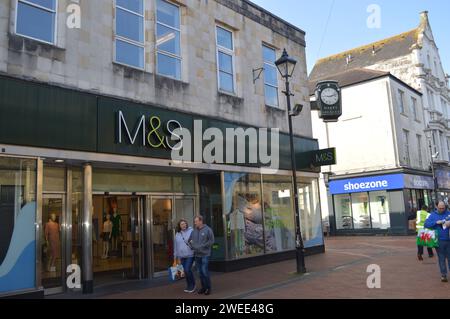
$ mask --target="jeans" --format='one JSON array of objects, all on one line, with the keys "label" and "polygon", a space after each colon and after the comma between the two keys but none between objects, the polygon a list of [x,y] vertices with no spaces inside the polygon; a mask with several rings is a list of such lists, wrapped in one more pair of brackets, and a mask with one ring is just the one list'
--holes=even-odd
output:
[{"label": "jeans", "polygon": [[[422,246],[418,246],[418,255],[422,256],[424,253],[424,247]],[[433,256],[434,255],[433,250],[433,249],[428,247],[427,249],[428,253],[429,256]]]},{"label": "jeans", "polygon": [[192,271],[192,266],[194,261],[194,257],[190,257],[186,258],[181,258],[181,263],[184,269],[186,281],[187,283],[187,290],[191,291],[192,290],[195,288],[195,279],[194,275]]},{"label": "jeans", "polygon": [[210,276],[208,268],[209,258],[208,256],[204,257],[197,257],[195,258],[196,266],[198,269],[203,290],[211,290],[211,283]]},{"label": "jeans", "polygon": [[446,277],[448,273],[447,265],[447,261],[450,269],[450,241],[441,241],[439,242],[439,246],[437,249],[439,260],[439,265],[441,273],[441,275]]}]

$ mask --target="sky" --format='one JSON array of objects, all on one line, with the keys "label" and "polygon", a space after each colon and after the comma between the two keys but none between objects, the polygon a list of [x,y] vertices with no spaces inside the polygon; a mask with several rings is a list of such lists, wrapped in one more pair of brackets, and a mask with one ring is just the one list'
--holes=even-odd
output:
[{"label": "sky", "polygon": [[[434,37],[440,52],[440,55],[445,72],[450,74],[450,1],[446,0],[317,0],[252,0],[253,2],[298,27],[306,32],[308,74],[310,73],[316,61],[321,58],[341,52],[411,30],[418,26],[420,22],[419,12],[429,11],[429,18]],[[372,24],[368,27],[368,19],[374,16],[371,5],[377,5],[379,10],[379,25]]]}]

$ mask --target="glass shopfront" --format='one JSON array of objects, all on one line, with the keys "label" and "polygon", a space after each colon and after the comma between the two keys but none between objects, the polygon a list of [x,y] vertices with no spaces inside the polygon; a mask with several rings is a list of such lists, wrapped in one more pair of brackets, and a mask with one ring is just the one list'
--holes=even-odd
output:
[{"label": "glass shopfront", "polygon": [[324,244],[323,237],[322,220],[319,191],[318,180],[314,179],[300,178],[299,189],[299,200],[300,216],[301,228],[305,247],[309,248],[322,245]]},{"label": "glass shopfront", "polygon": [[287,176],[275,176],[263,175],[263,188],[264,208],[265,216],[264,220],[265,224],[266,240],[266,252],[277,252],[295,249],[295,218],[293,218],[292,183],[291,177]]},{"label": "glass shopfront", "polygon": [[[392,230],[403,232],[407,230],[407,219],[416,214],[417,210],[421,208],[424,204],[428,206],[431,202],[432,179],[428,177],[403,174],[375,176],[333,181],[330,182],[330,191],[333,197],[335,224],[336,230],[340,231],[367,230]],[[411,188],[421,187],[425,189],[413,189]],[[404,195],[399,197],[399,193]]]},{"label": "glass shopfront", "polygon": [[[290,176],[281,176],[238,173],[224,173],[225,206],[227,227],[227,239],[229,259],[237,259],[271,253],[293,250],[295,249],[295,219],[292,192],[292,180]],[[309,248],[323,245],[323,237],[320,206],[317,180],[301,178],[299,185],[299,199],[300,221],[305,247]]]},{"label": "glass shopfront", "polygon": [[6,157],[0,157],[0,294],[6,293],[10,291],[16,291],[36,288],[36,231],[35,229],[37,208],[36,203],[37,195],[37,160],[29,159]]},{"label": "glass shopfront", "polygon": [[228,239],[228,251],[230,258],[235,259],[263,254],[265,249],[263,213],[261,198],[261,176],[256,174],[236,173],[225,173],[224,183],[225,195],[225,203],[226,219]]}]

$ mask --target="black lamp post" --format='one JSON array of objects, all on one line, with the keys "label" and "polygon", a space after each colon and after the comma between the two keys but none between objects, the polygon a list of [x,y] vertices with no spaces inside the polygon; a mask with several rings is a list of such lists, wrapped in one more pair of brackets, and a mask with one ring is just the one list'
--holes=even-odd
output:
[{"label": "black lamp post", "polygon": [[283,92],[286,96],[287,100],[288,116],[290,140],[291,162],[294,187],[294,202],[295,208],[296,230],[296,251],[297,273],[301,274],[306,273],[306,270],[304,256],[304,245],[301,232],[300,220],[299,205],[298,186],[297,182],[296,165],[293,130],[292,117],[299,115],[299,111],[292,111],[291,102],[290,97],[294,95],[290,92],[290,84],[289,79],[292,77],[297,61],[289,56],[285,48],[282,55],[275,63],[281,75],[284,79],[286,88]]},{"label": "black lamp post", "polygon": [[437,188],[437,182],[435,174],[434,162],[434,158],[432,146],[432,142],[433,132],[430,127],[427,127],[426,131],[425,129],[425,134],[427,138],[428,139],[431,159],[431,167],[433,182],[433,192],[434,196],[432,196],[433,207],[435,205],[438,199]]}]

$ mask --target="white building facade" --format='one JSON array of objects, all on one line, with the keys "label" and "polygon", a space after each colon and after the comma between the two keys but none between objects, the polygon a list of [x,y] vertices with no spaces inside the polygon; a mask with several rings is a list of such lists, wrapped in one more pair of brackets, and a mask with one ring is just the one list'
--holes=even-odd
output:
[{"label": "white building facade", "polygon": [[401,234],[407,233],[408,218],[421,206],[431,204],[432,178],[428,170],[426,139],[424,132],[425,119],[421,99],[421,93],[387,72],[374,71],[363,69],[354,69],[332,77],[342,85],[343,114],[338,123],[323,123],[318,117],[317,111],[312,111],[313,130],[319,140],[320,148],[336,147],[337,164],[330,167],[324,167],[322,171],[324,177],[321,181],[321,200],[323,212],[329,212],[330,228],[337,234],[380,232],[378,233]]},{"label": "white building facade", "polygon": [[[395,122],[396,131],[395,142],[398,146],[395,151],[396,165],[414,170],[419,169],[432,176],[431,164],[434,163],[436,182],[432,180],[431,189],[435,188],[434,183],[438,191],[438,198],[447,201],[450,188],[449,153],[449,103],[450,99],[448,82],[449,78],[442,67],[438,47],[434,39],[427,12],[421,12],[420,17],[420,23],[418,27],[410,31],[382,40],[319,60],[310,75],[310,81],[316,81],[320,79],[333,79],[338,74],[357,69],[361,69],[388,72],[415,90],[421,93],[421,97],[412,97],[401,86],[396,88],[394,83],[390,92],[390,98],[400,109]],[[417,194],[412,193],[403,197],[412,199],[405,200],[405,212],[411,207],[420,207]],[[360,163],[353,163],[354,167],[348,167],[356,172],[372,170],[372,164],[362,159]],[[338,156],[338,165],[330,169],[334,173],[340,170],[341,160]],[[367,100],[378,99],[378,96],[366,94]],[[377,126],[373,120],[368,127]],[[418,148],[422,148],[422,152],[417,152]],[[346,104],[344,99],[344,114]],[[388,166],[393,163],[386,162]],[[344,116],[341,121],[346,121]],[[333,131],[329,132],[334,135]]]}]

